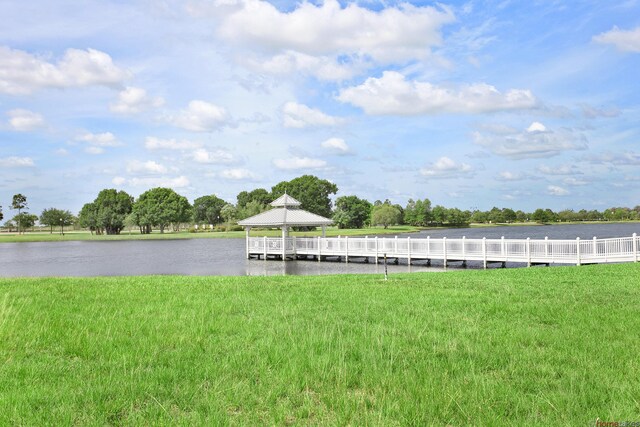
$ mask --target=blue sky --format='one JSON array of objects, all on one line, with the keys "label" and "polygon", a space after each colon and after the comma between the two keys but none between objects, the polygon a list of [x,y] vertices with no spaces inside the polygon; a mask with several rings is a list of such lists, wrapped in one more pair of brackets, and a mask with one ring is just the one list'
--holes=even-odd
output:
[{"label": "blue sky", "polygon": [[538,208],[600,209],[640,204],[640,1],[558,1],[380,2],[367,0],[353,3],[241,0],[0,2],[0,197],[6,216],[12,195],[19,192],[28,196],[32,213],[51,206],[77,211],[103,188],[120,188],[135,196],[154,186],[168,186],[191,199],[213,193],[233,203],[238,192],[271,185],[305,174],[313,174],[337,183],[341,195],[354,194],[372,200],[387,198],[404,205],[409,198],[429,198],[435,204],[466,209],[496,206],[527,210]]}]

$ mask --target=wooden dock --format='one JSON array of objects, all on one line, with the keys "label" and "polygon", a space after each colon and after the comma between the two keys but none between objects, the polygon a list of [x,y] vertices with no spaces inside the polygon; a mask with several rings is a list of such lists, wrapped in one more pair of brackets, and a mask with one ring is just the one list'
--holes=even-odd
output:
[{"label": "wooden dock", "polygon": [[297,237],[276,238],[266,237],[246,237],[247,258],[304,259],[324,260],[330,257],[337,257],[345,262],[356,259],[378,263],[381,259],[404,260],[410,265],[413,261],[423,260],[429,263],[433,260],[442,261],[445,266],[451,262],[460,262],[475,261],[483,263],[485,269],[489,263],[523,263],[529,266],[536,264],[573,264],[577,265],[603,263],[637,262],[640,257],[640,238],[634,233],[632,237],[574,240],[536,239],[465,239],[396,237],[392,238],[366,237],[313,237],[309,238]]}]

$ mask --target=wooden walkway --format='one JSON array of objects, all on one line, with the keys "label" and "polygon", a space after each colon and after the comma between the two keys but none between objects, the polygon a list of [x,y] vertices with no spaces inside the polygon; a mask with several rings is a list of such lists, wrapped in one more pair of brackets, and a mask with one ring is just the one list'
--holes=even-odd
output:
[{"label": "wooden walkway", "polygon": [[507,262],[524,263],[530,266],[536,264],[573,264],[577,265],[603,263],[636,262],[640,259],[640,237],[635,234],[631,237],[580,240],[524,239],[481,239],[415,238],[407,237],[399,238],[357,237],[311,238],[289,237],[285,239],[265,237],[247,237],[247,258],[304,259],[313,259],[321,261],[331,257],[337,257],[345,262],[358,259],[368,262],[371,258],[376,264],[382,259],[405,260],[409,265],[414,261],[423,260],[429,263],[433,260],[442,261],[445,266],[451,262],[480,261],[486,269],[488,263],[501,263],[504,267]]}]

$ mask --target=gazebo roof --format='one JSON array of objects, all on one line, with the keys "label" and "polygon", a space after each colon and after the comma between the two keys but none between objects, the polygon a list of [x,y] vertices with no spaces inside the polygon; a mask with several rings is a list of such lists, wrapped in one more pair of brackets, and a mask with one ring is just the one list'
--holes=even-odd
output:
[{"label": "gazebo roof", "polygon": [[245,219],[238,222],[239,225],[247,227],[272,227],[295,226],[324,226],[333,224],[333,220],[321,216],[298,208],[302,204],[289,195],[285,194],[271,203],[275,208]]},{"label": "gazebo roof", "polygon": [[299,207],[302,203],[285,193],[281,196],[269,204],[274,207]]}]

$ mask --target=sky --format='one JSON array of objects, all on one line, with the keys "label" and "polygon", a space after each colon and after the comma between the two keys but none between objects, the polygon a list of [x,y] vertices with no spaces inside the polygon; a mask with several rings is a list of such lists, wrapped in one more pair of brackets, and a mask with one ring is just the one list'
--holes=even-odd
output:
[{"label": "sky", "polygon": [[340,196],[353,194],[371,201],[389,199],[404,206],[408,199],[430,199],[434,205],[487,210],[494,206],[532,211],[537,208],[578,210],[640,205],[640,1],[534,1],[402,2],[366,0],[359,2],[304,2],[249,0],[211,0],[27,1],[0,0],[0,205],[8,218],[12,194],[25,194],[32,214],[52,206],[77,212],[103,188],[115,188],[136,196],[153,187],[170,187],[191,200],[211,193],[233,203],[239,191],[270,187],[308,173],[338,184]]}]

